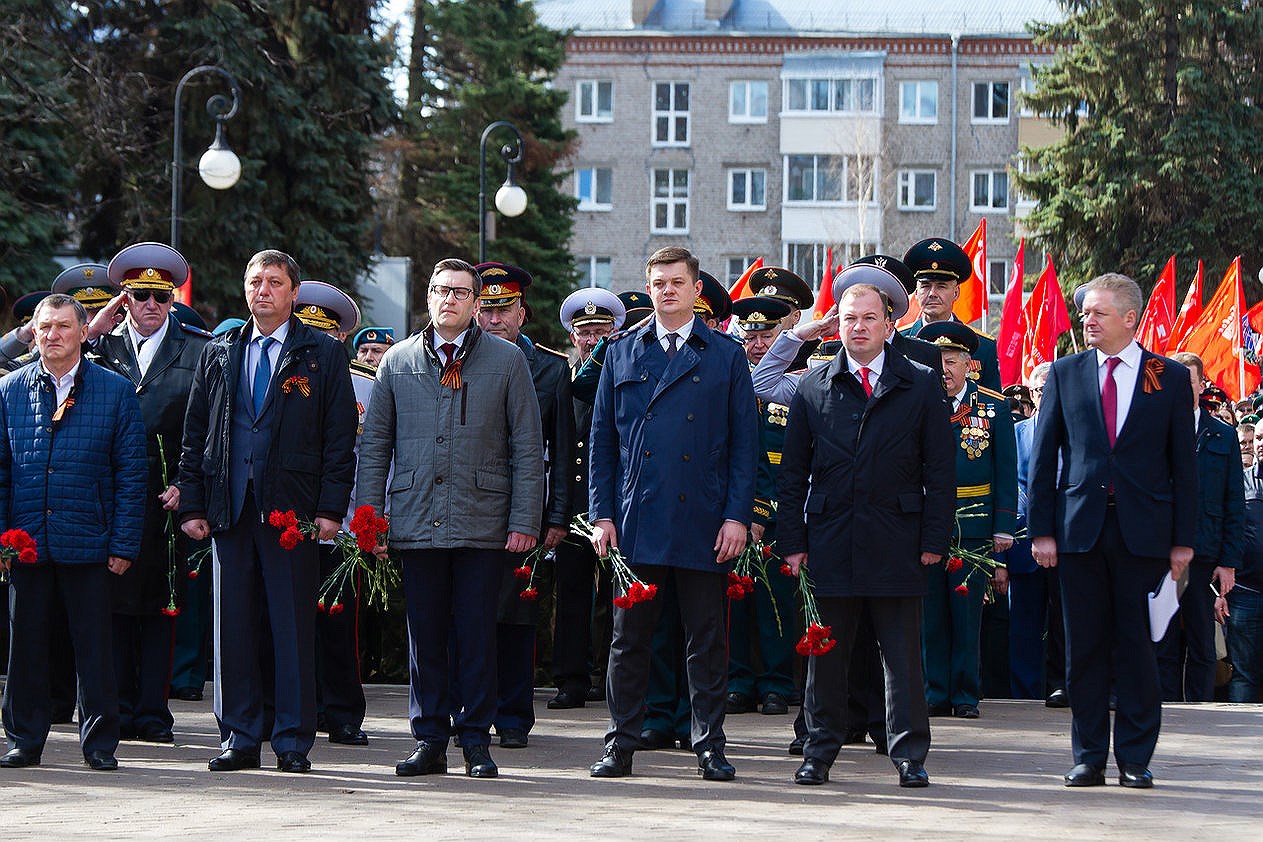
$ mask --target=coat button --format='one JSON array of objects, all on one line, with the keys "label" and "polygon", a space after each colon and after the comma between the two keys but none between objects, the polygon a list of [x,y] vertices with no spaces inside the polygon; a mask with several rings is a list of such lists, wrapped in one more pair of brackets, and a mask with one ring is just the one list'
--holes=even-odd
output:
[{"label": "coat button", "polygon": [[437,484],[441,484],[443,483],[443,479],[440,475],[440,477],[436,477],[435,482],[436,486]]},{"label": "coat button", "polygon": [[436,443],[442,444],[444,440],[443,436],[438,436],[436,439]]},{"label": "coat button", "polygon": [[691,458],[689,454],[683,454],[682,459],[682,461],[686,462],[690,461],[690,457]]},{"label": "coat button", "polygon": [[580,457],[575,459],[576,466],[577,465],[582,465],[584,460]]},{"label": "coat button", "polygon": [[53,474],[54,472],[54,468],[50,467],[46,470],[48,474]]},{"label": "coat button", "polygon": [[50,508],[46,510],[46,514],[48,515],[52,515],[53,514],[53,510]]},{"label": "coat button", "polygon": [[854,420],[858,420],[860,416],[859,413],[853,413],[851,417],[853,421]]},{"label": "coat button", "polygon": [[685,502],[686,498],[686,495],[682,494],[681,493],[678,497],[678,498],[680,502]]},{"label": "coat button", "polygon": [[686,420],[690,422],[694,420],[694,414],[690,413],[686,415]]},{"label": "coat button", "polygon": [[441,526],[441,522],[439,520],[435,520],[431,523],[433,527],[437,528]]},{"label": "coat button", "polygon": [[575,443],[578,448],[582,448],[585,446],[585,442],[583,440],[579,440]]},{"label": "coat button", "polygon": [[651,451],[647,449],[643,452],[644,457],[647,458],[651,457]]},{"label": "coat button", "polygon": [[582,475],[576,475],[574,479],[575,483],[580,483],[584,480],[583,479]]},{"label": "coat button", "polygon": [[645,416],[645,420],[648,421],[653,419],[653,413],[646,413]]},{"label": "coat button", "polygon": [[642,378],[641,376],[642,381],[647,380],[647,373],[642,373]]},{"label": "coat button", "polygon": [[692,380],[695,384],[700,382],[700,376],[693,376]]}]

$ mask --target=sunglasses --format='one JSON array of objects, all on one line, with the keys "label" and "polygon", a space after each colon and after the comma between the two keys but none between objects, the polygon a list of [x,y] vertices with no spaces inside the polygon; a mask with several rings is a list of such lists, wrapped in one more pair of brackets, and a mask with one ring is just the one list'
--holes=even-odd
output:
[{"label": "sunglasses", "polygon": [[129,295],[135,302],[144,302],[149,300],[151,295],[157,304],[165,304],[171,302],[173,298],[173,293],[169,291],[157,290],[129,290]]}]

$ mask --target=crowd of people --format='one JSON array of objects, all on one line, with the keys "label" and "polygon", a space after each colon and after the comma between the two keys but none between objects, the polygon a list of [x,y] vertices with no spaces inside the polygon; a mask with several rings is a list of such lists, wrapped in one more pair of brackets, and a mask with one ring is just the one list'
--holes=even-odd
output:
[{"label": "crowd of people", "polygon": [[[574,348],[567,355],[529,340],[531,273],[509,264],[439,260],[426,284],[428,324],[399,342],[388,327],[363,326],[356,302],[336,285],[307,279],[289,254],[259,251],[244,268],[245,319],[228,319],[212,331],[174,297],[191,272],[180,252],[155,242],[128,246],[105,265],[79,264],[13,306],[18,325],[0,340],[7,375],[0,379],[0,567],[7,578],[9,651],[2,715],[8,744],[0,769],[39,765],[51,725],[77,714],[84,760],[92,770],[115,770],[119,740],[173,741],[171,698],[199,699],[205,678],[204,628],[213,640],[214,708],[222,743],[211,772],[258,768],[267,742],[281,772],[306,773],[318,732],[342,745],[367,745],[358,631],[366,583],[346,570],[344,534],[366,516],[390,523],[360,551],[396,567],[402,585],[413,752],[395,766],[400,777],[446,773],[449,741],[460,747],[469,777],[497,777],[491,737],[507,750],[529,747],[538,666],[551,673],[553,711],[606,702],[611,716],[592,778],[629,776],[636,752],[677,746],[693,753],[703,780],[734,780],[724,735],[727,716],[799,714],[785,731],[798,785],[825,784],[842,745],[871,741],[905,787],[926,787],[932,717],[981,718],[984,698],[1042,699],[1049,708],[1069,707],[1073,765],[1066,786],[1103,785],[1111,743],[1121,786],[1149,788],[1163,701],[1192,701],[1260,699],[1263,479],[1256,456],[1257,405],[1235,406],[1204,379],[1195,355],[1154,356],[1133,338],[1143,303],[1136,283],[1114,273],[1087,282],[1080,305],[1087,350],[1035,368],[1025,384],[1000,391],[995,341],[951,315],[972,263],[955,243],[932,237],[896,256],[864,256],[832,279],[833,309],[811,319],[812,289],[789,269],[762,267],[736,302],[684,247],[663,247],[646,261],[644,291],[575,290],[558,313]],[[1170,624],[1150,620],[1148,596],[1167,576],[1185,586]],[[897,331],[915,296],[922,317]]]}]

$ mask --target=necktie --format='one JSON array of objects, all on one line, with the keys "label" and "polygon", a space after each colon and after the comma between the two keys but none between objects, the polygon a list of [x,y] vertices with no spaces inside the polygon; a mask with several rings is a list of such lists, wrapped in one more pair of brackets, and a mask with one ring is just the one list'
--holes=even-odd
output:
[{"label": "necktie", "polygon": [[1118,357],[1109,357],[1106,361],[1106,375],[1101,394],[1104,418],[1108,438],[1111,448],[1115,446],[1117,435],[1117,386],[1114,376],[1115,369],[1120,362]]},{"label": "necktie", "polygon": [[277,341],[270,337],[263,337],[259,340],[260,346],[260,354],[254,375],[252,393],[254,408],[254,413],[257,417],[262,409],[272,373],[272,368],[269,351],[270,345]]},{"label": "necktie", "polygon": [[447,342],[441,345],[440,348],[444,355],[444,367],[450,366],[454,359],[458,350],[458,346],[455,343]]},{"label": "necktie", "polygon": [[871,370],[866,367],[862,367],[859,369],[860,381],[866,394],[866,396],[871,397],[873,393],[873,388],[870,382],[869,377]]},{"label": "necktie", "polygon": [[679,336],[677,333],[672,332],[667,335],[669,344],[666,350],[667,355],[669,360],[674,358],[678,350],[677,343]]}]

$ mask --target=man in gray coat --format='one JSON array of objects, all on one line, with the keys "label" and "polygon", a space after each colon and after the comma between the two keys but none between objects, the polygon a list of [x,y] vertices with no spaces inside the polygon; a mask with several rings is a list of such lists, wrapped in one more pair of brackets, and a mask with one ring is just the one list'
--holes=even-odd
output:
[{"label": "man in gray coat", "polygon": [[449,635],[454,632],[457,674],[465,705],[456,722],[469,776],[494,778],[499,772],[489,753],[489,732],[497,707],[495,630],[498,587],[511,553],[525,553],[537,544],[544,493],[543,448],[539,408],[526,358],[515,345],[481,331],[475,320],[480,282],[474,266],[455,258],[438,261],[429,283],[428,300],[431,322],[419,333],[392,346],[380,363],[364,427],[357,480],[357,503],[383,512],[392,458],[390,544],[400,550],[410,646],[410,725],[418,747],[395,768],[400,777],[445,772],[450,710],[448,660]]}]

